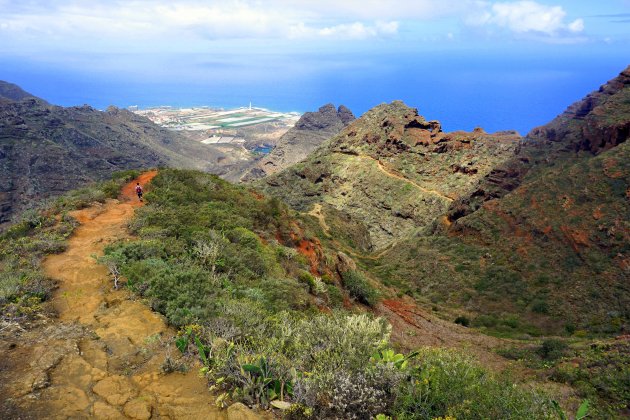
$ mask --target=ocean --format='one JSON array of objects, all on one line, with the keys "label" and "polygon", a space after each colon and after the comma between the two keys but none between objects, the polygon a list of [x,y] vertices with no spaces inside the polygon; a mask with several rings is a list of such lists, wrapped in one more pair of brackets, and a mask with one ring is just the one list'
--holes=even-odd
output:
[{"label": "ocean", "polygon": [[387,54],[347,57],[342,61],[327,57],[282,57],[287,62],[259,66],[255,63],[233,63],[228,66],[210,62],[197,65],[187,78],[187,68],[178,68],[175,75],[145,68],[136,72],[115,72],[69,69],[61,65],[47,66],[5,57],[0,58],[0,79],[18,84],[24,89],[54,104],[68,106],[88,104],[98,109],[104,109],[110,105],[125,107],[136,105],[142,108],[165,105],[177,107],[208,106],[229,108],[249,105],[287,112],[291,111],[304,112],[314,110],[326,103],[346,105],[358,116],[379,103],[401,100],[418,110],[426,118],[440,120],[445,131],[471,130],[479,126],[490,132],[514,129],[524,135],[534,127],[547,123],[570,105],[615,76],[629,64],[621,57],[598,58],[577,56],[569,57],[522,57],[518,55],[486,57],[471,53],[461,54],[437,52],[428,57],[424,54]]}]

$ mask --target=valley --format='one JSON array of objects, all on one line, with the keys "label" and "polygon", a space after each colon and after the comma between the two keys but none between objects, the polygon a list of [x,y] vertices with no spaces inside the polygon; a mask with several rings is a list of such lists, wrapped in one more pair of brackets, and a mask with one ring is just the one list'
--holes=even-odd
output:
[{"label": "valley", "polygon": [[[5,114],[2,136],[13,143],[54,139],[59,157],[89,143],[107,160],[111,131],[132,133],[125,146],[151,149],[155,161],[108,167],[88,189],[64,193],[25,213],[8,225],[0,237],[1,346],[8,355],[0,371],[3,414],[16,418],[31,412],[36,418],[49,410],[59,417],[86,416],[153,418],[209,417],[231,419],[231,412],[294,419],[323,418],[565,418],[585,409],[595,418],[623,418],[629,411],[628,275],[630,67],[547,124],[523,136],[513,131],[442,132],[441,123],[398,101],[379,105],[356,119],[347,108],[330,104],[303,116],[276,139],[274,150],[254,161],[232,157],[218,147],[244,147],[240,140],[195,142],[179,133],[244,128],[254,116],[194,111],[178,130],[163,130],[144,118],[122,110],[60,109],[12,89],[2,104]],[[146,186],[146,206],[134,201],[132,188],[137,179]],[[213,152],[211,160],[199,159],[197,145]],[[49,128],[55,115],[70,116],[56,127]],[[111,291],[112,272],[125,288]],[[160,166],[158,171],[113,171]],[[6,152],[3,158],[13,166],[17,160]],[[91,163],[76,169],[88,174]]]}]

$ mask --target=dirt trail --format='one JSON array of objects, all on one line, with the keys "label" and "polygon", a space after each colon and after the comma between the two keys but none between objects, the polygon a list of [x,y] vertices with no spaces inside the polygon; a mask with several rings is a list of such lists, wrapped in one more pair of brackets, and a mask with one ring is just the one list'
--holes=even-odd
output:
[{"label": "dirt trail", "polygon": [[311,211],[310,210],[307,214],[312,216],[316,218],[318,221],[323,230],[326,235],[330,236],[330,228],[327,224],[322,210],[322,204],[318,203],[316,203]]},{"label": "dirt trail", "polygon": [[157,173],[149,171],[125,187],[120,200],[110,200],[104,204],[77,211],[72,214],[81,224],[70,239],[66,252],[48,257],[43,264],[46,273],[60,282],[52,302],[62,322],[49,326],[43,340],[31,347],[23,346],[21,355],[29,364],[16,376],[12,394],[18,405],[37,418],[175,418],[224,419],[228,417],[214,405],[214,397],[209,393],[204,379],[199,378],[194,367],[187,373],[162,374],[161,367],[167,353],[164,343],[170,342],[175,331],[168,327],[164,319],[142,303],[132,300],[127,290],[114,291],[112,282],[106,268],[96,262],[94,256],[101,255],[106,244],[128,237],[126,226],[136,208],[142,205],[135,196],[134,187],[136,182],[146,185]]},{"label": "dirt trail", "polygon": [[401,175],[386,167],[380,160],[376,159],[371,156],[367,155],[356,155],[345,153],[341,153],[347,156],[353,156],[359,159],[369,160],[375,162],[378,169],[388,177],[394,178],[409,184],[413,186],[419,190],[425,193],[435,195],[451,203],[455,199],[446,195],[439,191],[435,190],[428,189],[420,185],[414,181],[407,178]]}]

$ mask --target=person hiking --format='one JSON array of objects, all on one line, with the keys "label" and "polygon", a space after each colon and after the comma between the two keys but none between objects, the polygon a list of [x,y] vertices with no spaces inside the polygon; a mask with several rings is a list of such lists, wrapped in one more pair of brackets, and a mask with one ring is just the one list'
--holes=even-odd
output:
[{"label": "person hiking", "polygon": [[137,194],[140,201],[143,201],[143,197],[142,199],[143,194],[143,190],[139,183],[136,184],[135,190]]}]

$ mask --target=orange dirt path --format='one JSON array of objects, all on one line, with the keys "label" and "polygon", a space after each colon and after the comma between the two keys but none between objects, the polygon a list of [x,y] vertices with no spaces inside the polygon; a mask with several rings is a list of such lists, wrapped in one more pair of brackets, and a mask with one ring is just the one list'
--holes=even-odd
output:
[{"label": "orange dirt path", "polygon": [[43,264],[46,274],[58,280],[59,286],[53,300],[59,318],[67,328],[80,328],[91,333],[91,337],[85,334],[74,341],[65,340],[46,343],[32,352],[37,359],[30,364],[41,364],[41,360],[55,360],[46,372],[48,383],[44,383],[37,399],[30,408],[48,418],[126,418],[145,419],[152,418],[223,419],[227,416],[214,405],[214,397],[209,393],[204,379],[199,378],[194,367],[187,373],[162,373],[161,366],[168,353],[177,351],[173,346],[167,347],[176,332],[166,324],[165,319],[140,302],[133,300],[130,294],[123,290],[115,291],[107,269],[97,263],[94,257],[102,254],[106,244],[129,238],[126,226],[136,208],[142,205],[135,194],[134,187],[138,181],[145,187],[158,172],[146,172],[124,187],[120,199],[71,213],[81,224],[70,239],[67,250],[61,254],[48,257]]}]

